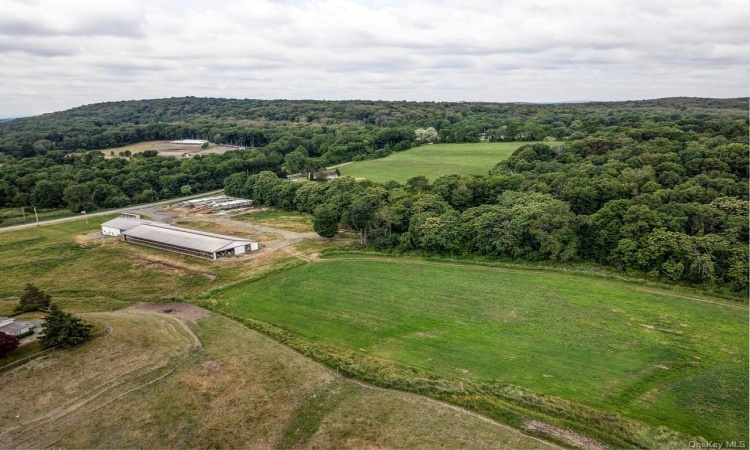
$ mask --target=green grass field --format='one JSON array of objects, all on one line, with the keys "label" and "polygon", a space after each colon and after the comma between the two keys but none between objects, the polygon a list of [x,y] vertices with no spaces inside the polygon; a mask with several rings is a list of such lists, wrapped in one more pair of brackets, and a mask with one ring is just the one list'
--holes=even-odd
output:
[{"label": "green grass field", "polygon": [[305,265],[219,291],[211,297],[220,311],[265,322],[318,342],[405,364],[446,379],[517,385],[539,394],[548,394],[605,411],[614,411],[632,419],[715,440],[743,440],[748,434],[748,307],[712,298],[690,298],[622,282],[570,275],[401,260],[343,260]]},{"label": "green grass field", "polygon": [[[525,142],[484,142],[480,143],[446,144],[424,145],[406,151],[395,153],[385,158],[357,162],[339,168],[342,175],[368,179],[378,182],[393,180],[403,183],[413,177],[422,175],[431,180],[443,175],[454,174],[469,174],[484,175],[499,162],[510,156],[518,147],[529,143]],[[545,144],[552,146],[562,144],[555,141],[546,141]]]},{"label": "green grass field", "polygon": [[8,232],[0,232],[0,281],[0,316],[11,314],[26,283],[32,283],[50,294],[66,310],[77,312],[103,311],[121,308],[138,301],[152,301],[165,298],[196,294],[225,284],[245,279],[284,261],[283,257],[260,262],[252,261],[215,262],[123,242],[116,238],[95,238],[87,235],[95,235],[100,229],[100,224],[115,216],[90,217],[87,224],[84,220]]}]

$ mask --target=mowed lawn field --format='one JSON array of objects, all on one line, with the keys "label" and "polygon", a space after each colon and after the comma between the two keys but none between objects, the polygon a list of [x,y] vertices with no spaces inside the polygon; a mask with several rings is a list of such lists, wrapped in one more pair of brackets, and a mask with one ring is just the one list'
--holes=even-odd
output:
[{"label": "mowed lawn field", "polygon": [[[507,158],[518,148],[532,142],[483,142],[479,143],[437,144],[419,146],[406,151],[395,153],[385,158],[357,162],[338,168],[342,175],[367,179],[378,182],[393,180],[403,183],[413,177],[422,175],[431,180],[443,175],[456,174],[465,174],[484,175],[499,162]],[[562,144],[555,141],[545,141],[544,144],[553,146]]]},{"label": "mowed lawn field", "polygon": [[466,265],[376,258],[372,260],[333,260],[308,264],[215,292],[212,298],[217,308],[237,316],[263,321],[315,341],[390,360],[430,372],[443,378],[492,383],[509,383],[542,394],[548,394],[650,424],[717,441],[746,439],[748,432],[748,306],[708,297],[685,297],[673,292],[610,279]]}]

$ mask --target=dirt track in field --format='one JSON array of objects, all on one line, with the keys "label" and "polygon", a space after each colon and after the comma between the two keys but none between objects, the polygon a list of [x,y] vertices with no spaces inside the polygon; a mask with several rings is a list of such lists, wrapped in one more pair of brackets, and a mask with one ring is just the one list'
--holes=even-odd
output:
[{"label": "dirt track in field", "polygon": [[173,318],[179,323],[186,333],[190,335],[193,339],[192,345],[195,347],[203,347],[200,340],[185,322],[185,320],[196,322],[200,319],[209,315],[209,312],[199,307],[183,303],[172,302],[166,303],[140,303],[124,309],[121,311],[126,312],[147,314]]}]

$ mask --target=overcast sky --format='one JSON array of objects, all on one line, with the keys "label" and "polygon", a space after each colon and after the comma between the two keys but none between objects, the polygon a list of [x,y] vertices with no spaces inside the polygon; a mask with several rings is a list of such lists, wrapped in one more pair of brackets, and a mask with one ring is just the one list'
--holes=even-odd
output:
[{"label": "overcast sky", "polygon": [[642,99],[675,96],[746,97],[750,86],[750,0],[574,0],[560,1],[498,0],[393,1],[387,0],[230,0],[214,1],[184,0],[0,0],[0,54],[4,55],[0,76],[0,117],[32,115],[105,101],[186,96],[274,99],[342,99],[529,102]]}]

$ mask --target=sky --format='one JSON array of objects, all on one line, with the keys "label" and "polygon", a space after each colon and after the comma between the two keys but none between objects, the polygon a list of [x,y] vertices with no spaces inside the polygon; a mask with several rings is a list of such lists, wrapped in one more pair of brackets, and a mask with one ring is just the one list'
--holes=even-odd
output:
[{"label": "sky", "polygon": [[4,56],[0,74],[0,118],[34,115],[98,102],[183,96],[276,99],[540,102],[631,100],[679,96],[702,97],[745,97],[750,92],[750,0],[584,0],[550,1],[518,0],[206,0],[0,0],[0,53]]}]

